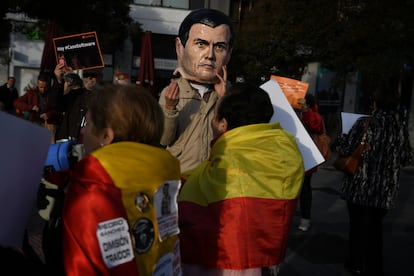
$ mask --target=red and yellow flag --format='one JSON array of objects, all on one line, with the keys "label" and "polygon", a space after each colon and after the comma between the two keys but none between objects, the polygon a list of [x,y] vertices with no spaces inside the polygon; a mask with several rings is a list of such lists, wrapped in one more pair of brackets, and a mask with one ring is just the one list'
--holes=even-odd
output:
[{"label": "red and yellow flag", "polygon": [[213,146],[210,159],[204,162],[198,167],[184,175],[189,175],[179,195],[179,213],[181,256],[184,264],[195,264],[207,267],[225,269],[244,269],[275,265],[281,262],[285,255],[289,228],[303,180],[304,172],[303,161],[294,137],[289,133],[282,129],[279,123],[243,126],[229,131],[220,137]]}]

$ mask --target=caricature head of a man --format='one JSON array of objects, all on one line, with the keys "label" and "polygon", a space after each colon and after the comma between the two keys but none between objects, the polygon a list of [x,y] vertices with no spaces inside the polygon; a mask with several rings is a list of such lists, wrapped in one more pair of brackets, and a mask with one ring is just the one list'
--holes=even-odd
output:
[{"label": "caricature head of a man", "polygon": [[176,39],[176,50],[179,67],[188,78],[199,83],[214,83],[218,82],[217,74],[222,74],[222,68],[230,61],[232,50],[234,35],[234,31],[231,19],[226,15],[219,11],[211,9],[199,9],[190,12],[180,25],[178,37]]}]

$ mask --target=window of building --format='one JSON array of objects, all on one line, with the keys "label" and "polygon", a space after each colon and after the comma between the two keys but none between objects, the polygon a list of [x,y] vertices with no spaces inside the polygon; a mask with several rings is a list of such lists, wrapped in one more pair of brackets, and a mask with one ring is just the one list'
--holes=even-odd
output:
[{"label": "window of building", "polygon": [[134,0],[133,3],[139,5],[156,6],[163,7],[172,8],[189,9],[189,0]]}]

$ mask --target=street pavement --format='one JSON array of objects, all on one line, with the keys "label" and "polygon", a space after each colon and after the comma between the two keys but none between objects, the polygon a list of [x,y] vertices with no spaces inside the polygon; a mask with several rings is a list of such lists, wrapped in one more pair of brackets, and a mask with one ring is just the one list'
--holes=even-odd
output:
[{"label": "street pavement", "polygon": [[[339,193],[342,183],[342,173],[332,168],[331,161],[320,166],[312,178],[313,197],[312,212],[312,228],[307,232],[303,232],[297,229],[300,218],[299,210],[293,220],[285,262],[281,265],[279,276],[347,276],[352,275],[344,270],[343,264],[347,256],[348,248],[348,218],[345,200],[340,199]],[[414,166],[408,166],[401,171],[400,186],[400,192],[396,204],[396,208],[388,212],[384,220],[384,268],[385,276],[414,276],[414,265],[412,256],[414,251]]]},{"label": "street pavement", "polygon": [[[312,214],[312,227],[307,233],[297,230],[300,218],[299,212],[296,213],[293,219],[286,257],[284,262],[280,267],[279,276],[351,276],[343,269],[343,264],[347,256],[348,217],[345,202],[340,198],[339,193],[342,183],[342,174],[333,168],[330,161],[320,166],[312,178],[313,195]],[[400,184],[401,188],[395,209],[391,210],[384,219],[384,264],[385,276],[414,276],[414,264],[412,258],[414,250],[414,166],[404,168],[401,172]],[[41,231],[43,223],[35,215],[31,225],[30,243],[41,259],[43,259],[41,248]]]}]

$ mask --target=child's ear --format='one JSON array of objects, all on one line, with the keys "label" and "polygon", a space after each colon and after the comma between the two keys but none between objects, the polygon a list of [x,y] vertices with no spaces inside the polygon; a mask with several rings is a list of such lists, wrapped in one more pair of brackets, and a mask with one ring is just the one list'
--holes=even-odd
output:
[{"label": "child's ear", "polygon": [[224,117],[219,123],[219,129],[221,133],[222,131],[222,133],[228,130],[228,123],[226,119]]}]

